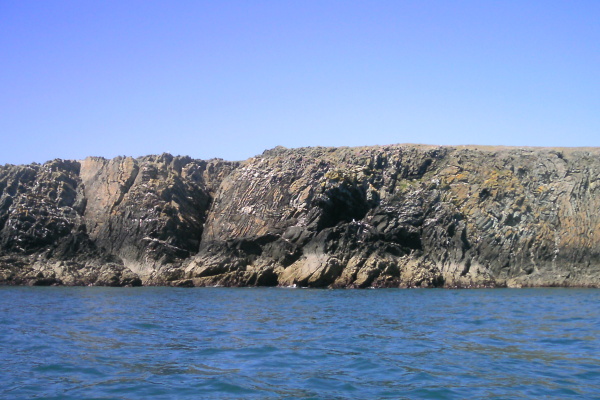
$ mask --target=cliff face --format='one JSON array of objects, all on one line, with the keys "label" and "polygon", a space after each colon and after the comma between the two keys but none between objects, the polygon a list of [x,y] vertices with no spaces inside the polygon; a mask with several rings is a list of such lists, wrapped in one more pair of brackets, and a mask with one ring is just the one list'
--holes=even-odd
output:
[{"label": "cliff face", "polygon": [[111,160],[88,158],[81,162],[56,160],[42,165],[18,166],[6,166],[0,169],[0,283],[59,284],[136,285],[143,283],[164,282],[181,273],[181,264],[198,251],[204,224],[214,193],[221,181],[238,164],[221,161],[199,161],[188,158],[164,155],[144,157],[137,159],[119,157]]},{"label": "cliff face", "polygon": [[371,287],[600,286],[600,149],[534,149],[398,145],[355,148],[276,148],[244,162],[202,161],[168,155],[115,159],[89,158],[81,162],[56,160],[42,165],[0,167],[0,282],[7,284],[76,284],[121,285],[160,284],[187,286],[224,285],[289,285],[323,287]]}]

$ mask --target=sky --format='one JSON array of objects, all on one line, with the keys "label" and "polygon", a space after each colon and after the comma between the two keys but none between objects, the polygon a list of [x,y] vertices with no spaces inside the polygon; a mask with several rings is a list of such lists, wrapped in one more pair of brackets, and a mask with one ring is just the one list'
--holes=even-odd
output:
[{"label": "sky", "polygon": [[352,146],[415,143],[443,145],[570,146],[600,146],[600,1],[422,0],[409,1],[307,0],[180,1],[126,0],[0,0],[0,164],[42,163],[55,158],[82,159],[88,156],[139,156],[166,152],[203,159],[243,160],[279,145],[291,148],[309,146]]}]

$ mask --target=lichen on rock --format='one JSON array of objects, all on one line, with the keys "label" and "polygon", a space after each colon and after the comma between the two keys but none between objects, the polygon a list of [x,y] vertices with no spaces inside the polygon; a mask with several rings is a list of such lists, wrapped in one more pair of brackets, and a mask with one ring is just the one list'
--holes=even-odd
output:
[{"label": "lichen on rock", "polygon": [[240,286],[379,287],[488,287],[567,286],[596,287],[600,285],[600,150],[583,148],[564,149],[458,146],[393,145],[349,148],[276,148],[242,162],[206,161],[166,154],[136,158],[120,157],[109,160],[93,156],[81,161],[54,160],[44,164],[0,167],[0,283],[42,285],[107,285]]}]

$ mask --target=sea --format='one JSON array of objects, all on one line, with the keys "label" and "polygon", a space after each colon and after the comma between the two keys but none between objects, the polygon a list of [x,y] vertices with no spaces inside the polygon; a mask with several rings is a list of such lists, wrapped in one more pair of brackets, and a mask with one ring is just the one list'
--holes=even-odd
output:
[{"label": "sea", "polygon": [[157,287],[121,288],[81,287],[0,287],[0,399],[543,399],[600,399],[600,290],[552,288],[530,289],[389,289],[339,290],[288,288],[179,288]]}]

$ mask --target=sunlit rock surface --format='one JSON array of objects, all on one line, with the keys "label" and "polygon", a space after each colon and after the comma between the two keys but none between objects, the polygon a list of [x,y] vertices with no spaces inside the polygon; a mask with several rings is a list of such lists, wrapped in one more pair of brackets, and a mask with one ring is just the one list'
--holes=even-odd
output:
[{"label": "sunlit rock surface", "polygon": [[600,148],[552,149],[548,148],[450,147],[411,145],[393,145],[351,148],[276,148],[243,162],[205,161],[168,155],[107,159],[91,157],[81,161],[55,160],[42,165],[0,166],[0,284],[126,285],[227,286],[268,285],[326,287],[405,287],[600,286]]}]

